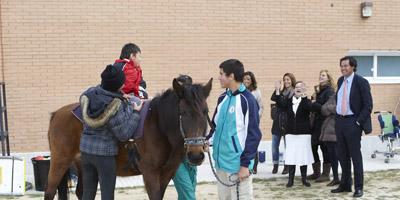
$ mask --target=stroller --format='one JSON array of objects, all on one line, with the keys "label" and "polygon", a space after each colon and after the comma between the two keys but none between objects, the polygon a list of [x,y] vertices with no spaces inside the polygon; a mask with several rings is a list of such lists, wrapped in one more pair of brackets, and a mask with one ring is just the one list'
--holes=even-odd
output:
[{"label": "stroller", "polygon": [[[378,112],[374,112],[374,114],[378,114],[378,119],[381,129],[381,133],[379,136],[380,140],[381,138],[382,143],[386,143],[387,149],[386,147],[386,151],[374,151],[374,153],[370,156],[375,159],[377,154],[382,154],[386,157],[384,161],[385,163],[389,163],[390,159],[394,157],[395,155],[399,155],[400,145],[400,131],[399,122],[396,117],[392,112],[388,111],[376,111]],[[396,109],[399,104],[399,102],[396,106]]]}]

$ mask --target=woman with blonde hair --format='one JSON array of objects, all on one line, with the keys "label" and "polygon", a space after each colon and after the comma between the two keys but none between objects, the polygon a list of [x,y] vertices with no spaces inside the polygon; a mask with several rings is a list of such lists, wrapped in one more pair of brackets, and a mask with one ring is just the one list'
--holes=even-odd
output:
[{"label": "woman with blonde hair", "polygon": [[[320,140],[321,132],[321,128],[324,121],[326,117],[322,114],[320,108],[314,113],[314,117],[312,131],[312,149],[314,158],[314,162],[312,166],[313,168],[313,174],[307,177],[308,179],[312,180],[316,180],[316,182],[325,182],[330,180],[329,178],[331,166],[328,150],[326,144]],[[315,88],[315,102],[321,105],[323,105],[328,101],[331,96],[335,94],[335,85],[333,77],[328,70],[321,70],[319,74],[319,84]],[[318,153],[318,148],[319,146],[322,152],[323,160],[322,175],[321,172],[321,162]]]}]

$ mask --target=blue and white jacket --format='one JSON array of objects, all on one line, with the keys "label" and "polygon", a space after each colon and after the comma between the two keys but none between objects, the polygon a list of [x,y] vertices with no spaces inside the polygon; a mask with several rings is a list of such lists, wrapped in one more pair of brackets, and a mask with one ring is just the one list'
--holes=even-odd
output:
[{"label": "blue and white jacket", "polygon": [[261,139],[261,132],[259,128],[259,106],[253,95],[246,88],[242,83],[239,89],[232,93],[232,91],[228,90],[219,97],[216,109],[212,121],[215,127],[215,128],[211,133],[212,138],[210,140],[213,146],[213,157],[215,161],[215,167],[220,170],[230,173],[237,173],[241,166],[252,169],[254,164],[254,160],[256,156],[258,146]]}]

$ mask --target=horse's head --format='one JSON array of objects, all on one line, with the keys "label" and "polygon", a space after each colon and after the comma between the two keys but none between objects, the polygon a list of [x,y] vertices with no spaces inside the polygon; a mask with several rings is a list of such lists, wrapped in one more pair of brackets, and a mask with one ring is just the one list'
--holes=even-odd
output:
[{"label": "horse's head", "polygon": [[199,165],[203,162],[205,157],[204,152],[208,150],[208,145],[206,142],[205,137],[208,125],[207,121],[208,113],[208,108],[206,100],[210,93],[212,86],[212,77],[206,85],[192,84],[190,77],[186,76],[187,79],[182,79],[181,75],[179,79],[173,79],[173,89],[179,98],[179,131],[184,140],[185,152],[189,162],[194,165]]}]

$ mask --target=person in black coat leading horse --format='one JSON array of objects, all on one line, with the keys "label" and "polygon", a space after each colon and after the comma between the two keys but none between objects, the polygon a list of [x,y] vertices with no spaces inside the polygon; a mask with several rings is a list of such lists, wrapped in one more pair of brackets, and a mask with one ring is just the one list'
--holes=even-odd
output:
[{"label": "person in black coat leading horse", "polygon": [[[308,176],[307,179],[312,180],[316,180],[316,182],[324,182],[329,181],[329,177],[331,165],[327,148],[325,144],[319,139],[321,134],[321,128],[325,118],[318,109],[314,114],[314,118],[312,130],[312,149],[314,158],[314,162],[312,166],[313,168],[313,174]],[[335,94],[334,87],[335,84],[333,78],[329,74],[327,70],[321,70],[319,76],[319,85],[315,87],[316,93],[316,97],[314,101],[321,105],[325,104],[331,96]],[[318,152],[318,147],[320,147],[322,152],[323,160],[323,171],[321,176],[321,163]]]},{"label": "person in black coat leading horse", "polygon": [[354,181],[355,191],[352,197],[359,197],[363,196],[363,163],[361,151],[361,142],[362,130],[367,134],[372,133],[371,118],[373,103],[369,82],[364,78],[356,74],[357,66],[357,61],[352,56],[347,56],[340,59],[340,68],[343,76],[339,78],[338,82],[337,101],[336,112],[337,112],[335,128],[337,139],[337,153],[342,169],[342,174],[340,186],[336,189],[331,191],[332,193],[351,192],[352,181],[351,172],[351,160],[354,168]]}]

